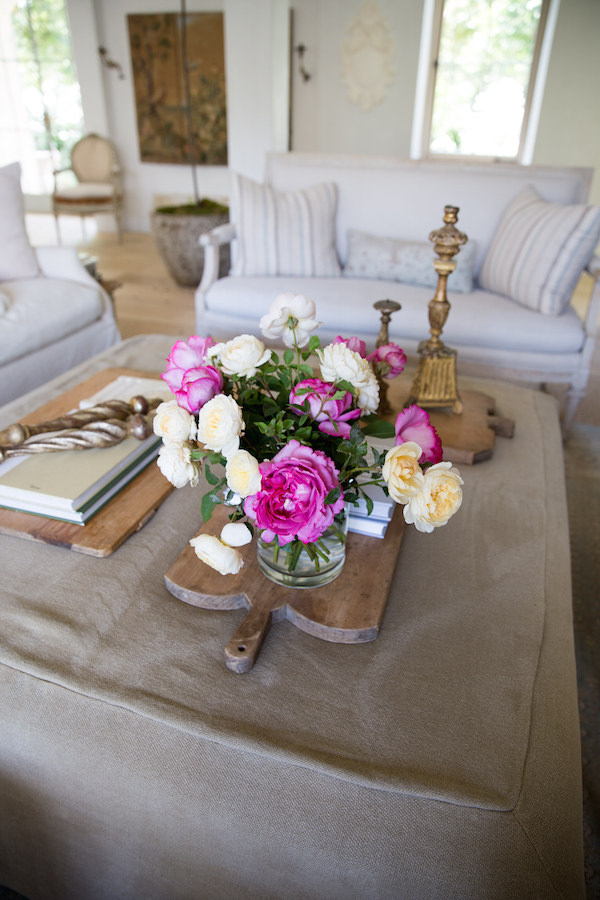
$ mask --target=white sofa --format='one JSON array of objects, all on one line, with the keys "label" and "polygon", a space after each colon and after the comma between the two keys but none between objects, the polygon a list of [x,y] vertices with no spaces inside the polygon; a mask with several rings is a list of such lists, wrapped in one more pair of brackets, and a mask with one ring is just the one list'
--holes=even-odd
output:
[{"label": "white sofa", "polygon": [[[258,320],[278,293],[290,291],[307,295],[316,301],[322,341],[354,333],[373,346],[381,323],[371,304],[384,297],[398,301],[403,308],[391,320],[389,336],[414,357],[420,341],[429,336],[427,304],[433,295],[433,288],[394,279],[404,271],[396,265],[391,277],[355,277],[361,256],[349,260],[348,230],[354,229],[372,236],[427,244],[429,232],[441,226],[445,204],[460,207],[458,227],[475,243],[472,290],[453,291],[454,272],[447,281],[451,311],[442,336],[448,345],[457,349],[459,373],[488,375],[539,384],[545,382],[569,385],[564,417],[567,427],[586,388],[600,305],[600,260],[592,257],[600,229],[600,209],[585,207],[593,170],[558,167],[528,167],[503,163],[481,164],[293,153],[267,155],[264,188],[232,174],[231,222],[200,238],[205,250],[205,268],[196,295],[197,331],[223,339],[242,332],[257,333]],[[321,242],[320,253],[328,240],[324,197],[312,204],[309,187],[324,184],[335,185],[337,204],[332,213],[333,249],[342,267],[336,274],[326,253],[317,262],[328,277],[278,273],[306,271],[296,259],[284,258],[291,204],[309,202],[304,217],[321,216],[312,240]],[[545,233],[534,249],[524,252],[520,263],[502,264],[501,223],[529,185],[540,195],[532,206],[541,211]],[[554,303],[556,295],[544,296],[545,273],[532,272],[533,287],[540,290],[531,306],[547,304],[544,312],[526,305],[518,291],[529,287],[517,284],[516,298],[509,296],[522,268],[538,257],[541,267],[554,266],[552,289],[564,268],[569,288],[558,314],[548,314],[547,303]],[[583,321],[569,302],[570,293],[586,265],[596,282],[587,317]],[[231,240],[233,245],[231,275],[218,279],[218,246]],[[518,208],[520,232],[505,220],[505,233],[523,247],[536,229],[524,228],[522,208]],[[563,233],[563,223],[570,215],[576,226],[583,215],[587,235]],[[394,248],[384,241],[381,250],[394,263]],[[296,234],[302,244],[305,221]],[[495,274],[488,254],[495,252]],[[496,282],[502,289],[491,290],[488,284]]]},{"label": "white sofa", "polygon": [[110,297],[80,262],[75,248],[57,247],[31,248],[25,229],[22,192],[20,185],[20,167],[15,163],[0,169],[0,206],[2,213],[0,220],[0,405],[16,398],[118,342],[120,337]]},{"label": "white sofa", "polygon": [[120,337],[110,297],[80,263],[75,248],[59,247],[44,247],[35,250],[41,273],[33,278],[0,282],[0,405],[18,397],[118,342]]}]

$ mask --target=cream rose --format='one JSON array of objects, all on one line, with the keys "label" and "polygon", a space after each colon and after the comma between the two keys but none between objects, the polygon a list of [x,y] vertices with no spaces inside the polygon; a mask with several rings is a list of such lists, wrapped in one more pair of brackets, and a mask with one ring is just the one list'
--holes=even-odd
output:
[{"label": "cream rose", "polygon": [[197,437],[207,448],[222,453],[227,457],[236,451],[239,447],[239,439],[244,427],[241,408],[230,395],[219,394],[210,400],[200,409],[198,414]]},{"label": "cream rose", "polygon": [[214,535],[202,534],[189,541],[199,559],[223,575],[232,574],[237,574],[243,566],[243,558],[237,550],[225,544]]},{"label": "cream rose", "polygon": [[228,522],[223,528],[221,532],[220,538],[222,542],[230,547],[239,547],[250,543],[252,539],[252,535],[248,527],[244,523],[238,522]]},{"label": "cream rose", "polygon": [[178,404],[176,400],[160,403],[157,408],[153,423],[154,433],[162,438],[165,443],[174,442],[178,443],[195,439],[196,429],[195,418]]},{"label": "cream rose", "polygon": [[286,346],[292,348],[296,345],[302,347],[308,343],[311,332],[318,328],[321,323],[316,320],[316,307],[314,301],[302,295],[289,292],[278,295],[271,305],[268,312],[260,319],[260,328],[264,336],[270,339],[281,339]]},{"label": "cream rose", "polygon": [[370,363],[357,352],[352,350],[343,342],[330,344],[321,350],[316,350],[321,363],[321,375],[324,381],[333,382],[344,380],[349,382],[355,388],[358,398],[358,405],[361,410],[369,412],[376,412],[379,402],[379,388],[375,374]]},{"label": "cream rose", "polygon": [[272,351],[266,349],[264,343],[254,336],[247,334],[242,334],[224,344],[220,345],[218,356],[218,365],[226,375],[232,376],[253,377],[261,365],[270,359]]},{"label": "cream rose", "polygon": [[424,532],[432,532],[434,528],[445,525],[460,507],[462,502],[462,487],[463,481],[458,470],[454,468],[450,462],[441,462],[427,469],[424,476],[424,480],[421,490],[412,497],[404,509],[404,518],[408,524],[414,524],[417,530]]},{"label": "cream rose", "polygon": [[198,482],[201,468],[200,463],[191,459],[191,451],[189,445],[185,443],[168,442],[163,444],[159,451],[157,462],[159,468],[163,475],[177,488],[182,488],[189,482],[191,486],[195,486]]},{"label": "cream rose", "polygon": [[387,484],[390,496],[399,504],[406,504],[416,494],[421,490],[424,480],[424,475],[418,461],[422,453],[422,448],[414,442],[406,442],[388,451],[382,469],[382,475]]},{"label": "cream rose", "polygon": [[236,450],[227,460],[225,471],[228,488],[243,499],[258,492],[261,486],[261,475],[258,460],[245,450]]}]

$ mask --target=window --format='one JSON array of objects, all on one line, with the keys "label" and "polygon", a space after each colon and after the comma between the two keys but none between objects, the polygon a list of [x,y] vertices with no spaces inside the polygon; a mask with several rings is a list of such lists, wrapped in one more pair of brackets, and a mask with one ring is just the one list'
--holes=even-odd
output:
[{"label": "window", "polygon": [[0,166],[19,160],[22,168],[24,192],[31,194],[48,194],[52,192],[54,169],[68,164],[70,147],[82,134],[82,112],[79,88],[72,60],[69,26],[64,0],[0,0]]},{"label": "window", "polygon": [[433,60],[430,73],[427,124],[423,147],[429,154],[519,159],[522,152],[549,0],[437,0],[433,28]]}]

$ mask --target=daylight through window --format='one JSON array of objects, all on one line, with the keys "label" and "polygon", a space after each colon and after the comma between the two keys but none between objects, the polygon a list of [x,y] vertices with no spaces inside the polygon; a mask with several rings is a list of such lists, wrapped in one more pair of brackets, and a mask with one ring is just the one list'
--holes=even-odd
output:
[{"label": "daylight through window", "polygon": [[434,57],[430,90],[430,132],[425,144],[431,154],[451,154],[463,156],[518,158],[521,151],[549,0],[440,0],[434,40]]}]

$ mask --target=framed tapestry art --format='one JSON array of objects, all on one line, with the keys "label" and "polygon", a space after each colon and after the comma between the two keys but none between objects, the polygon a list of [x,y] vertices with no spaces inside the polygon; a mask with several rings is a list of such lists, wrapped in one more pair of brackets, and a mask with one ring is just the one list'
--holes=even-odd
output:
[{"label": "framed tapestry art", "polygon": [[[142,162],[193,163],[208,165],[227,165],[227,131],[223,13],[189,13],[185,17],[185,36],[183,32],[184,16],[172,13],[127,15],[128,21],[140,154]],[[186,67],[189,81],[190,107],[188,111],[186,97]],[[190,117],[193,140],[189,138],[188,112]]]}]

